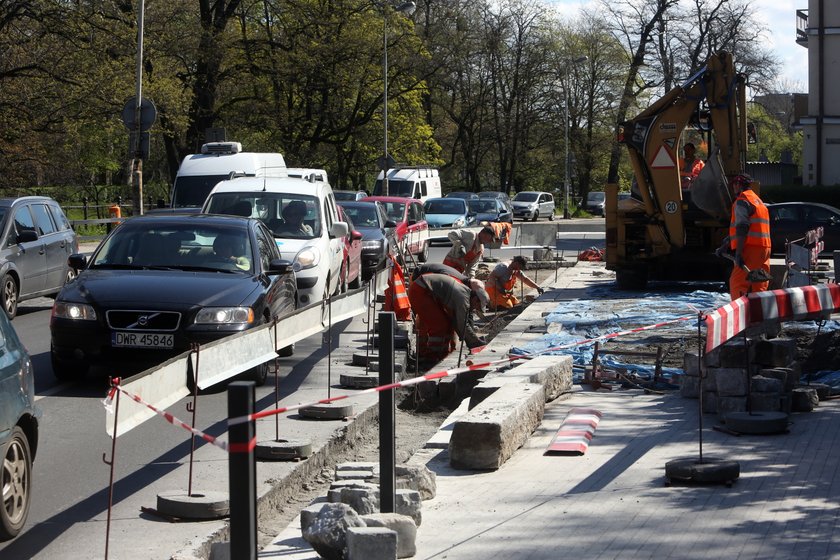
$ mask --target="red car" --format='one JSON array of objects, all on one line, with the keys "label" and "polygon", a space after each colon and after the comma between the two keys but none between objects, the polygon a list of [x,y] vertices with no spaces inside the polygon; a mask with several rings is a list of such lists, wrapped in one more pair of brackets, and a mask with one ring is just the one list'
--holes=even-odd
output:
[{"label": "red car", "polygon": [[337,206],[340,220],[347,223],[349,232],[345,238],[344,251],[344,261],[342,265],[340,280],[341,292],[345,292],[348,289],[355,289],[361,287],[362,277],[361,269],[362,267],[362,260],[361,256],[362,248],[362,234],[356,230],[351,218],[346,214],[340,206]]},{"label": "red car", "polygon": [[362,200],[367,201],[379,201],[385,210],[388,218],[396,223],[395,232],[400,249],[406,259],[410,261],[409,252],[419,262],[427,262],[429,247],[429,229],[422,202],[412,198],[387,196],[370,196]]}]

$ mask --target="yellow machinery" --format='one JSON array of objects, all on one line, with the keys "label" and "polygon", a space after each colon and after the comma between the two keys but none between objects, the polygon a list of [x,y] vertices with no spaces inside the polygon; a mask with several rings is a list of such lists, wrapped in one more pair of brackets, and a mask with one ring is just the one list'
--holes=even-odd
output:
[{"label": "yellow machinery", "polygon": [[[713,254],[727,234],[732,195],[728,184],[731,177],[743,173],[747,146],[744,77],[735,71],[731,53],[721,52],[710,57],[705,67],[680,86],[673,89],[637,116],[619,126],[618,140],[627,146],[634,174],[630,198],[618,201],[617,184],[608,184],[606,190],[606,267],[616,272],[619,288],[640,289],[650,280],[725,280],[729,264]],[[706,140],[709,152],[705,166],[696,181],[686,190],[680,182],[679,156],[683,132],[688,126],[700,132]]]}]

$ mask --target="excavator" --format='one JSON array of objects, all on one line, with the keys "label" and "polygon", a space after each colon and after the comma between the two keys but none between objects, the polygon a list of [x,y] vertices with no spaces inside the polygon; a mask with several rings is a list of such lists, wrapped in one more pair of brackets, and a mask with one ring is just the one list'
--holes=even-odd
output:
[{"label": "excavator", "polygon": [[[716,255],[715,251],[728,234],[729,217],[733,196],[729,185],[731,178],[744,172],[747,147],[745,77],[736,72],[731,52],[717,52],[710,57],[703,68],[659,99],[634,118],[618,126],[618,141],[627,146],[634,175],[630,198],[618,199],[618,184],[606,185],[605,219],[606,225],[606,268],[615,271],[618,287],[624,289],[643,289],[649,280],[704,280],[725,281],[733,263]],[[696,179],[687,183],[681,178],[679,158],[684,133],[702,137],[708,148],[708,158]]]}]

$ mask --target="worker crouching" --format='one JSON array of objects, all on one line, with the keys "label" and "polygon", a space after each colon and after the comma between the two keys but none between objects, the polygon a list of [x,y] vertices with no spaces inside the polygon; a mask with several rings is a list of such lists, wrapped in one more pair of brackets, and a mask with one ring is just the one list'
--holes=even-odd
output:
[{"label": "worker crouching", "polygon": [[456,348],[456,333],[470,349],[487,344],[476,334],[471,323],[472,311],[476,311],[482,318],[484,308],[489,300],[482,281],[473,279],[466,283],[448,274],[430,272],[418,276],[412,281],[408,290],[408,297],[415,315],[418,360],[421,364],[430,365],[440,361]]},{"label": "worker crouching", "polygon": [[513,292],[517,279],[526,285],[536,290],[540,295],[544,292],[542,288],[521,272],[526,265],[526,261],[524,257],[516,255],[509,264],[499,263],[491,272],[486,284],[486,290],[490,301],[489,306],[490,310],[509,309],[520,303]]}]

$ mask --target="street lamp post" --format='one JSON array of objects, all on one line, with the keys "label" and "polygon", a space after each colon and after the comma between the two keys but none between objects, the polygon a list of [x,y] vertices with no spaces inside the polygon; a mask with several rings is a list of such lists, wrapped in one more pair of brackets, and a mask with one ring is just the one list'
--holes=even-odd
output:
[{"label": "street lamp post", "polygon": [[[383,110],[383,124],[384,128],[383,147],[383,154],[381,163],[381,167],[383,172],[382,187],[382,196],[389,196],[388,173],[391,163],[388,148],[388,59],[387,55],[388,37],[388,15],[387,11],[391,5],[387,2],[381,5],[383,12]],[[397,12],[409,16],[414,12],[416,5],[412,0],[401,4],[393,9]]]},{"label": "street lamp post", "polygon": [[[564,126],[565,138],[564,193],[564,208],[563,219],[570,219],[569,204],[570,178],[569,132],[569,104],[568,85],[564,85],[565,127]],[[567,81],[569,77],[569,70],[572,64],[579,64],[588,60],[588,56],[582,56],[572,60],[566,60],[564,74]]]}]

